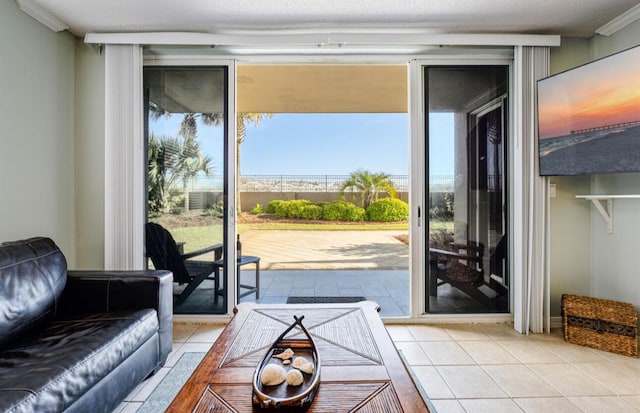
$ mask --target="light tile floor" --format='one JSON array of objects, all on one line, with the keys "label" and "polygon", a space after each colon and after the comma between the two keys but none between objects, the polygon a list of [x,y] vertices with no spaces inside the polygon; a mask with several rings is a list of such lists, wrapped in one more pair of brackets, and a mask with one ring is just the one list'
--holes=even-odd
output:
[{"label": "light tile floor", "polygon": [[[402,351],[439,413],[466,413],[555,412],[569,413],[574,412],[640,412],[640,359],[599,351],[564,342],[559,331],[538,335],[520,335],[508,324],[420,325],[406,325],[394,324],[386,327],[397,348]],[[206,352],[223,330],[224,325],[175,323],[173,350],[166,364],[159,373],[139,385],[116,411],[122,413],[135,412],[184,352]]]}]

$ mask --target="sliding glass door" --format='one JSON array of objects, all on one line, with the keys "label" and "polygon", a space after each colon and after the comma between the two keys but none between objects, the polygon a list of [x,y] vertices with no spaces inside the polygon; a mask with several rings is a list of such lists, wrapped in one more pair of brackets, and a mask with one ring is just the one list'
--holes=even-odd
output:
[{"label": "sliding glass door", "polygon": [[426,308],[429,313],[481,313],[509,311],[509,278],[507,260],[507,221],[508,217],[506,188],[508,96],[509,90],[509,66],[425,66],[423,76],[425,87],[425,124],[428,160],[429,216],[429,229],[426,242],[428,248]]},{"label": "sliding glass door", "polygon": [[[174,272],[174,314],[223,314],[227,312],[227,297],[223,275],[227,235],[228,185],[226,160],[228,156],[228,67],[157,66],[144,68],[145,134],[147,149],[147,200],[146,249],[150,267],[168,269]],[[191,257],[184,259],[183,253]]]}]

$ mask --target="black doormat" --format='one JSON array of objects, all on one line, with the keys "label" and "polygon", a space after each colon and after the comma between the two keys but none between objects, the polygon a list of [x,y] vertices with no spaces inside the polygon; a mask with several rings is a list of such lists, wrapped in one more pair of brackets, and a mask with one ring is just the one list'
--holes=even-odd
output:
[{"label": "black doormat", "polygon": [[365,297],[352,296],[350,297],[326,297],[304,296],[299,296],[297,297],[288,297],[287,304],[304,304],[327,303],[353,303],[362,301],[366,301]]}]

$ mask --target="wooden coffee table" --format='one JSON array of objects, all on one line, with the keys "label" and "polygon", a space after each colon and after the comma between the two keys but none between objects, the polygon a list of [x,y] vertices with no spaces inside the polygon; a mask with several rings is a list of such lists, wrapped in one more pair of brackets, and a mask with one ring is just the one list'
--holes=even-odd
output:
[{"label": "wooden coffee table", "polygon": [[321,374],[319,390],[307,412],[401,412],[412,413],[429,411],[391,340],[378,314],[378,306],[369,301],[352,304],[274,305],[240,304],[236,314],[170,405],[167,412],[258,412],[262,410],[252,405],[252,381],[255,368],[270,346],[293,321],[293,315],[304,315],[304,324],[313,336],[317,346],[321,363]]}]

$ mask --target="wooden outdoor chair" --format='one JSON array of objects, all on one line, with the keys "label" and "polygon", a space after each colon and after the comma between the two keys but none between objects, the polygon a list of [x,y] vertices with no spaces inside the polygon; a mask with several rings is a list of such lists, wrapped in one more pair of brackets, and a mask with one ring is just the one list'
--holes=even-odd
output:
[{"label": "wooden outdoor chair", "polygon": [[[182,304],[195,289],[206,279],[214,280],[214,302],[217,303],[218,298],[219,280],[217,276],[219,265],[214,262],[222,257],[223,249],[223,244],[217,244],[195,251],[184,254],[180,250],[170,232],[157,223],[149,222],[145,226],[146,240],[146,253],[151,259],[155,268],[172,271],[175,282],[181,285],[187,284],[186,288],[182,291],[175,301],[176,306]],[[212,260],[200,261],[190,259],[213,251],[213,256]]]},{"label": "wooden outdoor chair", "polygon": [[430,295],[437,296],[437,287],[444,284],[449,284],[458,289],[477,301],[486,306],[490,306],[494,298],[487,295],[481,291],[480,287],[485,286],[489,288],[484,279],[484,267],[483,263],[484,247],[482,243],[469,242],[467,243],[451,243],[451,251],[433,248],[429,248],[430,274]]}]

